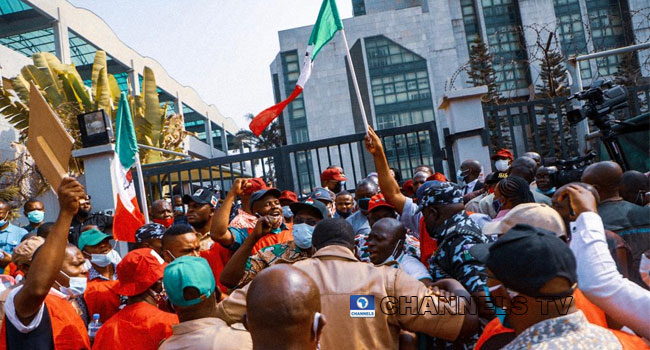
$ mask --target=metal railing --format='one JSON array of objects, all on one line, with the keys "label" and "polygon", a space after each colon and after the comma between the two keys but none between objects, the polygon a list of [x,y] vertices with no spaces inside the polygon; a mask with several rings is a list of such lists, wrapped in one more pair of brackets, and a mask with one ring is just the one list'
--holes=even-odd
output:
[{"label": "metal railing", "polygon": [[[156,199],[191,193],[198,187],[210,187],[224,192],[229,190],[234,180],[239,177],[260,177],[282,190],[288,189],[296,192],[299,196],[308,194],[316,187],[321,186],[319,174],[329,166],[333,165],[342,166],[348,178],[345,188],[354,190],[355,185],[375,169],[374,162],[363,146],[365,134],[356,134],[284,146],[276,148],[204,160],[188,161],[176,161],[142,166],[147,199],[149,203]],[[410,178],[417,165],[426,164],[442,171],[442,157],[437,137],[431,137],[436,134],[435,122],[422,123],[377,131],[378,136],[382,139],[390,165],[405,178]]]}]

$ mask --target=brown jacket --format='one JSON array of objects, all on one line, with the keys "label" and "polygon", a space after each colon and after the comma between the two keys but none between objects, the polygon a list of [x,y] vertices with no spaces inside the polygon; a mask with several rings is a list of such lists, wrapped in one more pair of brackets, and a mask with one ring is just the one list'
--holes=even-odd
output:
[{"label": "brown jacket", "polygon": [[[455,310],[463,310],[464,302],[460,301],[460,305],[439,302],[423,284],[399,269],[387,266],[376,266],[358,261],[350,250],[341,246],[327,246],[317,251],[312,258],[295,262],[293,266],[302,270],[312,277],[320,289],[322,310],[327,322],[320,341],[322,349],[398,349],[398,341],[400,329],[415,332],[420,332],[448,340],[455,340],[460,332],[465,316]],[[219,304],[217,309],[218,317],[229,323],[241,322],[242,317],[246,310],[245,299],[249,285],[232,293],[226,300]],[[375,302],[375,318],[351,318],[350,313],[350,295],[373,295]],[[445,308],[446,312],[417,314],[418,305],[424,302],[437,310]],[[401,296],[409,298],[410,312],[402,302],[398,308],[388,302],[387,296],[396,301]]]}]

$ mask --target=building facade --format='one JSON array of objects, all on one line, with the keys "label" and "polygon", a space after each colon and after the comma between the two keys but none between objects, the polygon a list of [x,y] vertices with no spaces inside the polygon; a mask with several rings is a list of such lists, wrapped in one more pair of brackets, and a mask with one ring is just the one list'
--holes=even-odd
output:
[{"label": "building facade", "polygon": [[[223,116],[216,107],[203,101],[195,90],[181,84],[168,75],[164,68],[152,58],[144,57],[123,43],[102,19],[89,10],[78,8],[64,0],[0,0],[0,74],[4,77],[12,77],[18,74],[23,66],[32,62],[30,58],[33,53],[46,51],[55,54],[63,63],[74,64],[87,85],[91,84],[92,66],[96,50],[105,50],[107,57],[108,73],[114,75],[121,91],[126,91],[130,88],[134,93],[139,94],[142,82],[142,73],[145,65],[154,70],[161,106],[166,104],[168,113],[184,114],[186,130],[196,133],[197,137],[188,137],[184,145],[191,155],[200,158],[207,158],[225,155],[229,149],[233,150],[234,135],[239,129],[233,119]],[[11,126],[3,120],[0,127],[7,132],[11,132]],[[8,139],[2,138],[7,142],[14,141]]]},{"label": "building facade", "polygon": [[[467,66],[472,42],[480,40],[487,44],[493,59],[498,91],[507,100],[527,100],[541,82],[539,75],[542,52],[538,44],[547,42],[549,32],[556,34],[550,49],[559,51],[565,56],[602,51],[645,41],[650,37],[650,22],[642,14],[649,11],[647,0],[457,0],[444,1],[423,0],[352,0],[354,17],[342,21],[366,112],[373,127],[378,130],[435,120],[438,140],[444,140],[443,130],[447,127],[443,111],[436,109],[447,91],[473,86],[462,68]],[[341,37],[338,33],[328,46],[321,50],[315,62],[311,77],[300,99],[290,104],[282,116],[288,142],[292,144],[363,132],[363,125],[346,61],[346,54]],[[306,46],[312,27],[308,26],[278,32],[280,51],[270,66],[276,101],[282,100],[290,94],[299,75]],[[612,77],[619,69],[622,56],[610,56],[581,63],[581,70],[584,86],[596,77]],[[412,140],[387,145],[389,162],[397,168],[396,159],[390,152],[403,152],[418,160],[431,160],[431,154],[419,154],[418,148],[406,153],[404,148],[421,141],[414,136]],[[633,58],[645,77],[650,76],[647,50],[635,52]],[[301,176],[318,176],[309,172],[309,167],[298,166]],[[314,157],[307,156],[301,162],[314,162]],[[402,176],[411,177],[406,170]]]}]

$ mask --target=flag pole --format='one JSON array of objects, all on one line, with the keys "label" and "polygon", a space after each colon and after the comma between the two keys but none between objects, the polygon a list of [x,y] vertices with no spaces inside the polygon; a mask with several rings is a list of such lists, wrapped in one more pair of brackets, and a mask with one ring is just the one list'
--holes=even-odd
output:
[{"label": "flag pole", "polygon": [[142,198],[142,211],[145,220],[145,224],[150,223],[148,208],[144,184],[144,180],[142,172],[140,158],[138,153],[136,153],[135,160],[136,171],[138,180],[138,185]]},{"label": "flag pole", "polygon": [[353,64],[351,58],[350,51],[346,37],[344,29],[340,29],[343,41],[345,47],[346,55],[347,62],[349,66],[356,95],[359,105],[364,125],[364,129],[367,136],[368,133],[368,123],[365,110],[363,104],[361,97],[360,91],[355,72]]}]

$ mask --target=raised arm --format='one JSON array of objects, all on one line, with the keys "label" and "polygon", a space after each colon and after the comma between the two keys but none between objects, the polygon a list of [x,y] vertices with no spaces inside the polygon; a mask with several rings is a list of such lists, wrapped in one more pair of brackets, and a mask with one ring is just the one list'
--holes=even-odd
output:
[{"label": "raised arm", "polygon": [[228,247],[234,242],[234,238],[228,228],[230,214],[234,200],[243,193],[244,189],[250,184],[247,183],[248,179],[242,178],[236,179],[226,197],[214,216],[210,230],[210,235],[213,240],[223,246]]},{"label": "raised arm", "polygon": [[365,146],[368,151],[373,157],[377,171],[379,180],[379,184],[382,194],[385,196],[386,200],[395,206],[398,213],[402,214],[406,197],[401,193],[399,185],[396,181],[390,174],[389,164],[385,155],[381,141],[372,128],[369,126],[368,134],[366,137]]},{"label": "raised arm", "polygon": [[251,254],[253,248],[260,238],[269,233],[272,227],[280,225],[278,224],[273,224],[273,220],[281,220],[280,218],[276,218],[269,216],[259,218],[254,229],[244,241],[242,245],[238,248],[225,266],[220,276],[220,282],[225,286],[229,288],[234,288],[239,285],[242,278],[245,274],[246,264]]},{"label": "raised arm", "polygon": [[16,314],[22,323],[26,325],[30,323],[42,305],[61,268],[65,254],[65,250],[68,240],[68,232],[73,216],[77,213],[79,206],[79,200],[85,196],[85,189],[75,178],[65,177],[59,187],[58,194],[60,209],[58,218],[44,243],[40,248],[32,263],[23,288],[15,295],[14,302]]}]

